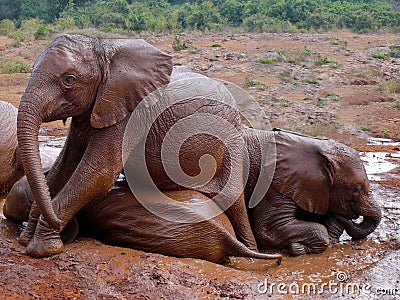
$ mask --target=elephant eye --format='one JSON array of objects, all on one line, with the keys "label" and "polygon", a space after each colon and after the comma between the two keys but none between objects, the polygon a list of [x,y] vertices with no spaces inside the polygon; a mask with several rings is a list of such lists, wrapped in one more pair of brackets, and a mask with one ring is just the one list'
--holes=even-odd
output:
[{"label": "elephant eye", "polygon": [[65,75],[63,80],[65,85],[67,86],[71,86],[76,81],[76,77],[74,75],[68,74],[66,75]]},{"label": "elephant eye", "polygon": [[353,193],[353,194],[357,195],[361,193],[362,193],[362,187],[358,185],[357,185],[354,190]]}]

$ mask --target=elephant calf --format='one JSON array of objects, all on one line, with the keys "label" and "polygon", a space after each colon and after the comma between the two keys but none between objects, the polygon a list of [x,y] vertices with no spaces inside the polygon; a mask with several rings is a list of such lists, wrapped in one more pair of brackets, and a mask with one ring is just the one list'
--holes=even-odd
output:
[{"label": "elephant calf", "polygon": [[[287,249],[290,255],[295,256],[305,254],[321,253],[333,242],[338,240],[344,229],[351,236],[356,239],[362,239],[375,230],[381,220],[381,212],[371,193],[368,179],[363,165],[358,154],[354,149],[332,140],[315,138],[280,130],[273,131],[276,147],[276,168],[270,187],[258,205],[253,208],[249,209],[250,220],[258,245],[260,249]],[[245,134],[250,158],[250,171],[252,175],[246,186],[245,197],[248,201],[260,176],[269,176],[263,173],[260,156],[262,135],[266,133],[249,128]],[[363,220],[360,224],[352,221],[363,216]]]},{"label": "elephant calf", "polygon": [[[18,148],[17,135],[17,115],[18,111],[16,107],[5,101],[0,100],[0,196],[6,196],[14,184],[16,182],[24,175],[24,171]],[[42,152],[41,157],[42,164],[44,169],[48,170],[57,158]]]},{"label": "elephant calf", "polygon": [[[180,223],[166,220],[155,215],[148,211],[136,200],[125,181],[117,183],[111,191],[105,196],[100,196],[93,199],[76,215],[77,224],[70,222],[63,231],[61,235],[62,239],[65,243],[74,239],[77,234],[78,227],[81,236],[96,238],[108,244],[122,246],[139,250],[177,257],[202,259],[214,262],[219,262],[229,256],[237,256],[261,259],[276,259],[279,264],[282,258],[282,254],[266,254],[253,251],[237,240],[231,223],[224,213],[214,218],[198,223]],[[20,181],[16,183],[8,195],[4,208],[4,215],[8,218],[18,222],[27,221],[31,205],[32,193],[25,176]],[[207,197],[201,193],[190,190],[164,192],[167,196],[176,201],[189,203],[207,201]]]},{"label": "elephant calf", "polygon": [[17,145],[17,108],[10,103],[0,100],[0,134],[1,132],[0,144],[0,196],[6,195],[16,181],[24,175],[21,161],[19,158],[19,153]]}]

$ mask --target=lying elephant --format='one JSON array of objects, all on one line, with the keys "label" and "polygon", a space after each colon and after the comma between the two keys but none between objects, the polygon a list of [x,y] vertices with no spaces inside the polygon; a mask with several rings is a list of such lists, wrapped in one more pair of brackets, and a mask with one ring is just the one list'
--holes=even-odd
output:
[{"label": "lying elephant", "polygon": [[[369,192],[369,185],[364,168],[356,151],[344,145],[331,140],[314,138],[283,131],[274,131],[277,153],[276,171],[271,184],[264,198],[256,207],[249,209],[250,219],[259,247],[263,249],[286,248],[291,255],[321,253],[342,234],[344,229],[353,237],[357,239],[363,238],[373,231],[379,223],[381,216],[381,211]],[[118,236],[112,237],[117,228],[133,234],[149,234],[145,231],[137,233],[135,228],[127,228],[119,221],[121,213],[125,218],[135,220],[130,212],[131,209],[138,209],[136,204],[131,206],[122,201],[120,205],[128,205],[123,209],[113,204],[108,206],[108,212],[104,207],[100,210],[100,203],[107,204],[107,198],[96,198],[95,202],[90,204],[78,215],[81,223],[86,224],[80,228],[90,228],[89,224],[97,224],[97,231],[91,231],[92,235],[106,242],[134,247],[134,244],[129,245],[129,240],[136,240],[129,235],[121,234],[127,240],[118,240]],[[269,174],[261,174],[260,161],[261,137],[266,132],[249,129],[244,129],[250,157],[251,173],[245,192],[246,201],[250,199],[259,176],[265,176]],[[27,218],[30,202],[22,199],[31,199],[26,194],[27,183],[25,178],[14,186],[7,199],[3,213],[8,217],[22,221]],[[161,219],[158,221],[175,229],[180,227],[179,232],[187,232],[191,226],[170,222]],[[361,215],[365,221],[356,225],[352,220]],[[143,244],[140,249],[151,251],[152,245]],[[180,193],[171,191],[172,198],[177,199]],[[98,227],[102,218],[106,225]],[[178,257],[181,254],[164,252]],[[90,209],[91,205],[98,205],[96,209]],[[187,197],[186,192],[182,192],[182,197]],[[198,225],[192,224],[195,230]],[[127,196],[117,195],[122,198]],[[150,219],[157,218],[153,215]]]},{"label": "lying elephant", "polygon": [[[253,251],[237,240],[232,225],[224,213],[212,219],[197,223],[181,223],[168,221],[153,214],[147,210],[136,200],[125,181],[117,182],[111,191],[105,196],[96,197],[85,206],[76,216],[77,224],[69,223],[63,231],[61,235],[63,242],[66,243],[74,239],[77,234],[78,226],[80,236],[96,238],[108,244],[122,246],[139,250],[177,257],[202,259],[218,263],[229,256],[236,256],[260,259],[276,259],[279,265],[282,258],[282,254],[266,254]],[[32,194],[25,176],[14,185],[7,198],[4,207],[4,215],[9,219],[19,222],[27,221],[31,205]],[[164,193],[173,200],[187,203],[209,200],[206,196],[198,192],[190,190],[168,191]]]},{"label": "lying elephant", "polygon": [[[249,210],[250,219],[257,242],[260,249],[287,249],[290,255],[296,256],[304,254],[321,253],[327,248],[330,243],[337,241],[344,229],[353,238],[360,239],[365,237],[376,229],[381,219],[381,209],[374,200],[370,191],[369,181],[362,163],[357,152],[353,149],[340,143],[331,140],[315,138],[276,129],[274,133],[277,154],[276,167],[272,182],[265,196],[257,206]],[[246,186],[246,200],[250,197],[259,176],[268,176],[268,174],[260,174],[260,137],[263,133],[249,128],[245,134],[250,155],[250,171],[253,175]],[[363,216],[363,221],[357,224],[352,220]]]}]

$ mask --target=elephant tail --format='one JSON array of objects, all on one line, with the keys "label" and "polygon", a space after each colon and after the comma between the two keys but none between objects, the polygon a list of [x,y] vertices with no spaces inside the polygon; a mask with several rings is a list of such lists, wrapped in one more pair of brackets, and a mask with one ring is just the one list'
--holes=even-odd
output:
[{"label": "elephant tail", "polygon": [[227,232],[227,245],[229,250],[228,251],[228,256],[245,257],[257,259],[272,260],[277,260],[277,264],[280,265],[283,258],[282,254],[270,254],[257,252],[250,249],[238,240],[237,241],[236,237]]}]

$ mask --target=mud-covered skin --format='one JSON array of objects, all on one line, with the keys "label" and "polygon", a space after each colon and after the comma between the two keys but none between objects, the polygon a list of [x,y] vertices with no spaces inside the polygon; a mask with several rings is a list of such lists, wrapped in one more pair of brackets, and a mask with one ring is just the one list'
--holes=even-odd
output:
[{"label": "mud-covered skin", "polygon": [[0,100],[0,174],[0,196],[6,195],[16,181],[17,181],[24,175],[21,160],[19,159],[19,155],[17,139],[17,108],[11,104],[4,101]]},{"label": "mud-covered skin", "polygon": [[[262,254],[249,249],[236,239],[234,230],[229,220],[225,214],[221,214],[209,220],[196,223],[180,223],[166,220],[155,215],[148,211],[135,199],[126,183],[118,183],[107,196],[95,198],[76,215],[80,228],[80,233],[84,236],[94,237],[108,244],[127,247],[148,252],[158,253],[170,256],[202,259],[214,262],[219,262],[229,256],[238,256],[261,259],[277,259],[279,264],[283,256],[279,254]],[[167,191],[166,195],[175,201],[190,203],[210,200],[206,196],[198,192],[189,190]]]},{"label": "mud-covered skin", "polygon": [[[96,197],[87,204],[64,229],[61,234],[63,242],[72,241],[77,235],[78,226],[80,236],[95,238],[107,244],[121,246],[154,253],[177,257],[202,259],[218,263],[229,256],[239,256],[260,259],[275,259],[279,264],[283,256],[279,254],[265,254],[252,251],[236,239],[233,227],[225,214],[221,214],[212,219],[197,223],[181,223],[169,221],[159,217],[146,210],[134,197],[126,182],[122,181],[117,183],[111,191],[105,196]],[[7,198],[3,210],[6,217],[19,223],[27,221],[32,197],[31,191],[27,181],[25,176],[14,185]],[[167,196],[176,201],[190,203],[209,200],[206,196],[198,192],[189,190],[164,192]]]},{"label": "mud-covered skin", "polygon": [[[254,208],[249,210],[250,218],[258,244],[261,249],[286,248],[290,254],[295,256],[305,254],[321,253],[332,243],[336,241],[344,229],[351,236],[356,239],[362,239],[375,230],[381,220],[381,212],[380,208],[373,198],[369,188],[369,183],[365,170],[357,152],[349,147],[331,140],[313,138],[294,133],[276,130],[274,133],[277,152],[276,168],[271,186],[262,201]],[[260,173],[260,154],[259,139],[250,128],[246,135],[251,161],[251,171],[252,175],[246,187],[246,199],[248,199]],[[351,220],[363,215],[363,222],[357,225]]]},{"label": "mud-covered skin", "polygon": [[[24,175],[24,171],[19,151],[17,139],[17,119],[18,109],[10,103],[0,100],[0,196],[6,196],[16,182]],[[48,170],[52,166],[56,158],[51,155],[45,154],[41,156],[41,158],[43,169]]]},{"label": "mud-covered skin", "polygon": [[[122,170],[122,144],[125,127],[131,113],[139,102],[149,93],[167,83],[172,69],[171,57],[142,40],[128,39],[100,39],[77,35],[62,35],[54,40],[42,53],[36,61],[29,81],[21,100],[18,113],[17,132],[21,160],[35,199],[27,227],[20,236],[20,243],[27,246],[27,254],[37,257],[47,256],[61,252],[63,248],[59,233],[78,210],[94,197],[105,194],[111,189]],[[38,150],[38,133],[41,123],[65,119],[72,117],[71,125],[65,145],[59,157],[45,178]]]},{"label": "mud-covered skin", "polygon": [[[171,57],[142,40],[124,39],[99,39],[76,35],[64,35],[59,37],[43,51],[35,63],[29,82],[20,102],[17,127],[22,162],[35,199],[27,227],[20,236],[20,243],[27,246],[27,254],[37,257],[43,257],[62,252],[62,243],[57,235],[72,217],[91,199],[97,196],[106,194],[113,186],[123,168],[122,155],[122,146],[125,129],[131,114],[144,97],[169,82],[172,69]],[[62,152],[46,178],[44,177],[38,150],[38,131],[41,123],[65,119],[72,117],[69,133]],[[247,215],[243,195],[234,197],[230,194],[222,201],[235,201],[227,212],[239,239],[252,249],[256,249],[256,244]],[[210,153],[219,148],[215,159],[221,163],[227,156],[223,150],[223,145],[215,145],[214,140],[208,141],[202,137],[189,142],[188,151],[183,151],[182,170],[196,172],[192,158],[196,153]],[[220,115],[228,121],[232,120],[232,125],[240,128],[240,117],[237,111],[217,108],[213,110],[207,101],[208,90],[193,105],[189,98],[181,110],[183,114],[200,108]],[[219,193],[221,184],[228,178],[227,165],[223,163],[216,176],[216,180],[203,191],[211,197]],[[161,122],[156,125],[152,139],[157,141],[159,133],[165,125]],[[234,183],[239,188],[245,186],[241,181],[241,171],[237,172]],[[184,78],[199,75],[185,69],[182,73]],[[166,189],[175,189],[171,180],[162,187]],[[192,89],[186,86],[180,93],[187,94]],[[235,168],[240,169],[243,164],[239,161],[231,160],[238,164]],[[232,99],[227,97],[226,108],[232,103]],[[158,177],[158,170],[156,166],[151,172]],[[183,77],[172,76],[173,80],[177,81]],[[175,120],[167,115],[166,120]],[[190,148],[190,143],[196,146]]]}]

